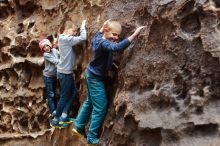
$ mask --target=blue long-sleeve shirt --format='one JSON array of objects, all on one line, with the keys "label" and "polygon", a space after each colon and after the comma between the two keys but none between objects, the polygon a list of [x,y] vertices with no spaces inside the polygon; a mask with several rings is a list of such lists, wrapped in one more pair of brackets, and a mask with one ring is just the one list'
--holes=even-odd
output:
[{"label": "blue long-sleeve shirt", "polygon": [[130,43],[128,39],[125,39],[118,43],[115,43],[101,37],[104,35],[100,32],[98,32],[94,37],[92,40],[93,57],[92,61],[88,64],[87,69],[90,72],[98,76],[103,77],[109,67],[111,66],[112,62],[112,52],[115,52],[122,51],[127,48],[130,44]]}]

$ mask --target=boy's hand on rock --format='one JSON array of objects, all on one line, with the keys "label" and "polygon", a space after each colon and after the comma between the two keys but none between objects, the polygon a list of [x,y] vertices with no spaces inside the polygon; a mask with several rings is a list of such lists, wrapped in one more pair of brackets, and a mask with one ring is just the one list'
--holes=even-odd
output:
[{"label": "boy's hand on rock", "polygon": [[130,42],[134,40],[138,35],[142,29],[146,28],[146,26],[141,26],[137,28],[133,34],[129,37],[128,38],[128,39]]},{"label": "boy's hand on rock", "polygon": [[86,20],[83,20],[82,22],[82,26],[85,26],[86,24]]},{"label": "boy's hand on rock", "polygon": [[136,36],[141,32],[141,30],[146,28],[146,26],[141,26],[137,28],[134,33]]}]

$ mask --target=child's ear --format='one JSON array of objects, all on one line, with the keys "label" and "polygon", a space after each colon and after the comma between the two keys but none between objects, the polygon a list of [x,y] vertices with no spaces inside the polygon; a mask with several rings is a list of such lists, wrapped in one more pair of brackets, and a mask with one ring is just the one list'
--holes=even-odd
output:
[{"label": "child's ear", "polygon": [[109,32],[109,28],[107,27],[105,27],[104,30],[104,32]]}]

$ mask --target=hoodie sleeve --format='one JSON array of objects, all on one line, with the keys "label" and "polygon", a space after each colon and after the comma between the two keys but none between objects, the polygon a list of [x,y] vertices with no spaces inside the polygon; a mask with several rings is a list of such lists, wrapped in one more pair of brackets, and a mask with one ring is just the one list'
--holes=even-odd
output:
[{"label": "hoodie sleeve", "polygon": [[56,65],[59,63],[59,59],[56,59],[52,54],[48,53],[44,53],[44,59]]},{"label": "hoodie sleeve", "polygon": [[68,39],[69,44],[72,46],[76,45],[87,39],[87,33],[85,27],[86,26],[81,26],[80,31],[80,35],[78,36],[69,36]]},{"label": "hoodie sleeve", "polygon": [[60,53],[59,50],[55,49],[55,53],[56,53],[58,57],[60,57]]},{"label": "hoodie sleeve", "polygon": [[114,43],[108,40],[105,40],[101,43],[103,44],[101,44],[104,49],[104,50],[109,51],[116,52],[125,50],[130,44],[130,41],[127,39],[126,39],[122,40],[122,41],[118,43]]}]

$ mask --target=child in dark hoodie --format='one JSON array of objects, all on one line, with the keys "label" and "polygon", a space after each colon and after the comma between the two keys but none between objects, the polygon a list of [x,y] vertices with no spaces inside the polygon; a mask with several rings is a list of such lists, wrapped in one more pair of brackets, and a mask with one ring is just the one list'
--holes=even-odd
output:
[{"label": "child in dark hoodie", "polygon": [[88,64],[87,69],[86,75],[87,93],[87,99],[83,104],[80,112],[76,120],[75,124],[75,128],[72,129],[73,133],[77,135],[86,137],[85,131],[85,127],[88,122],[91,114],[91,121],[87,138],[87,144],[99,145],[99,132],[107,111],[107,106],[108,102],[105,89],[104,78],[105,73],[106,75],[107,69],[112,65],[112,53],[115,52],[121,51],[125,49],[129,46],[131,42],[140,32],[145,26],[138,27],[134,33],[129,37],[125,39],[118,43],[114,43],[118,40],[122,30],[120,23],[113,21],[109,20],[104,23],[102,28],[96,34],[92,41],[93,53],[93,57],[92,61]]}]

